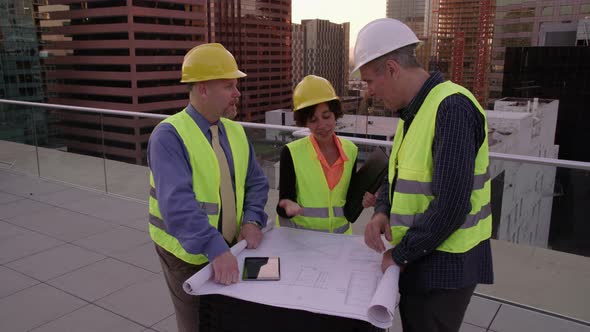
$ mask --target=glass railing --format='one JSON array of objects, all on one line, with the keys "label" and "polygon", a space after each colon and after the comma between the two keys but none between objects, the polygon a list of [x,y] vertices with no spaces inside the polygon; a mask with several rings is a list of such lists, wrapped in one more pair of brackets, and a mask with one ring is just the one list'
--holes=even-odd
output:
[{"label": "glass railing", "polygon": [[35,127],[35,122],[34,117],[39,114],[36,108],[24,105],[25,106],[6,104],[0,104],[0,140],[2,143],[0,150],[0,168],[10,169],[14,169],[21,173],[38,176],[39,174],[37,129]]},{"label": "glass railing", "polygon": [[[105,183],[105,160],[102,153],[102,124],[103,114],[82,112],[70,110],[59,110],[44,108],[35,111],[47,115],[39,118],[52,120],[46,124],[50,129],[44,140],[44,144],[38,143],[39,156],[38,160],[40,176],[46,178],[104,191],[108,190]],[[89,128],[76,128],[64,135],[64,129],[66,125],[73,123],[80,123],[80,121],[94,121],[96,124]],[[84,154],[79,151],[86,146],[98,147],[93,153]],[[74,141],[75,137],[79,139]]]},{"label": "glass railing", "polygon": [[[547,312],[581,322],[590,322],[590,313],[587,309],[587,292],[582,291],[590,281],[590,225],[587,221],[590,217],[590,163],[579,162],[496,153],[491,153],[490,172],[492,179],[493,252],[496,283],[490,286],[480,285],[477,290],[479,295]],[[145,148],[152,127],[165,116],[157,115],[0,100],[0,168],[68,183],[146,202],[148,190]],[[269,180],[271,190],[266,210],[272,218],[278,198],[279,165],[280,153],[284,145],[306,134],[302,128],[248,123],[243,123],[258,160]],[[359,147],[359,165],[376,149],[389,150],[391,142],[350,137]],[[361,234],[372,213],[368,208],[353,226],[354,233]],[[133,130],[125,130],[114,125],[121,121],[130,123],[137,122]]]}]

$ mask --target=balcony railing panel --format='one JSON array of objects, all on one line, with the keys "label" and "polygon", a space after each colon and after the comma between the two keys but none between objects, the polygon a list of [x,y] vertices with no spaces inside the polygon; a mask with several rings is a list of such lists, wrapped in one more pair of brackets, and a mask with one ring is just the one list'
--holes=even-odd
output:
[{"label": "balcony railing panel", "polygon": [[42,128],[35,128],[35,122],[34,117],[39,115],[33,107],[4,104],[0,104],[0,140],[2,143],[2,148],[0,148],[0,168],[8,169],[35,176],[39,176],[38,154],[37,141],[38,143],[37,131],[42,136]]}]

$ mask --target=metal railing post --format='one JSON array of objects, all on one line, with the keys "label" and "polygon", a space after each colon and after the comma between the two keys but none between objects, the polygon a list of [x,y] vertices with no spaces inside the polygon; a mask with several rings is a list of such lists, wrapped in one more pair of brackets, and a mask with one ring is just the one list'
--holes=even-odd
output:
[{"label": "metal railing post", "polygon": [[31,119],[33,132],[35,149],[36,155],[37,169],[38,173],[38,177],[41,177],[40,172],[40,162],[39,153],[38,142],[35,117],[35,112],[32,108],[31,111]]},{"label": "metal railing post", "polygon": [[101,141],[103,160],[104,181],[105,187],[105,192],[108,193],[108,189],[107,170],[106,156],[105,145],[104,124],[103,113],[100,113],[101,136]]}]

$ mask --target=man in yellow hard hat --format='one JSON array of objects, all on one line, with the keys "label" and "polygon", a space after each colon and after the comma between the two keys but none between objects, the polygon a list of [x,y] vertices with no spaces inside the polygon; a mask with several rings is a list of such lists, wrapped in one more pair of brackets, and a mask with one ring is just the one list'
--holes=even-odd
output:
[{"label": "man in yellow hard hat", "polygon": [[226,118],[235,116],[237,103],[240,93],[237,87],[237,79],[247,76],[238,69],[234,56],[219,43],[201,44],[189,51],[183,59],[181,82],[188,84],[190,102],[185,109],[161,122],[154,130],[148,143],[148,161],[150,172],[149,231],[159,257],[176,312],[178,331],[199,331],[199,298],[185,293],[182,287],[183,282],[211,262],[215,282],[227,285],[238,282],[238,264],[235,256],[230,252],[229,247],[241,239],[246,239],[248,248],[257,248],[262,238],[261,228],[266,225],[267,218],[264,209],[268,195],[268,181],[256,160],[254,150],[241,126]]},{"label": "man in yellow hard hat", "polygon": [[[493,276],[490,240],[492,225],[491,220],[488,140],[485,112],[474,97],[467,89],[445,79],[437,72],[430,74],[420,67],[416,59],[415,50],[419,41],[409,27],[396,19],[380,19],[369,23],[359,32],[355,48],[355,71],[360,69],[361,79],[367,82],[369,94],[383,100],[387,108],[400,112],[401,119],[396,132],[390,158],[389,175],[375,207],[375,212],[365,231],[365,241],[368,246],[383,253],[382,270],[396,264],[402,269],[399,282],[401,318],[404,332],[425,331],[434,332],[459,331],[465,312],[477,283],[493,283]],[[396,247],[386,251],[381,238],[382,233]]]}]

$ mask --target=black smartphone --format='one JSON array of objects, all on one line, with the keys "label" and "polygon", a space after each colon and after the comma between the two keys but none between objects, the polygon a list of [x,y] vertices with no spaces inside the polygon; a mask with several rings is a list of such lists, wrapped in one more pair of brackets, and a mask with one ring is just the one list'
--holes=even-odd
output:
[{"label": "black smartphone", "polygon": [[243,271],[242,280],[275,281],[280,280],[280,261],[279,257],[246,257],[244,261],[244,266]]}]

